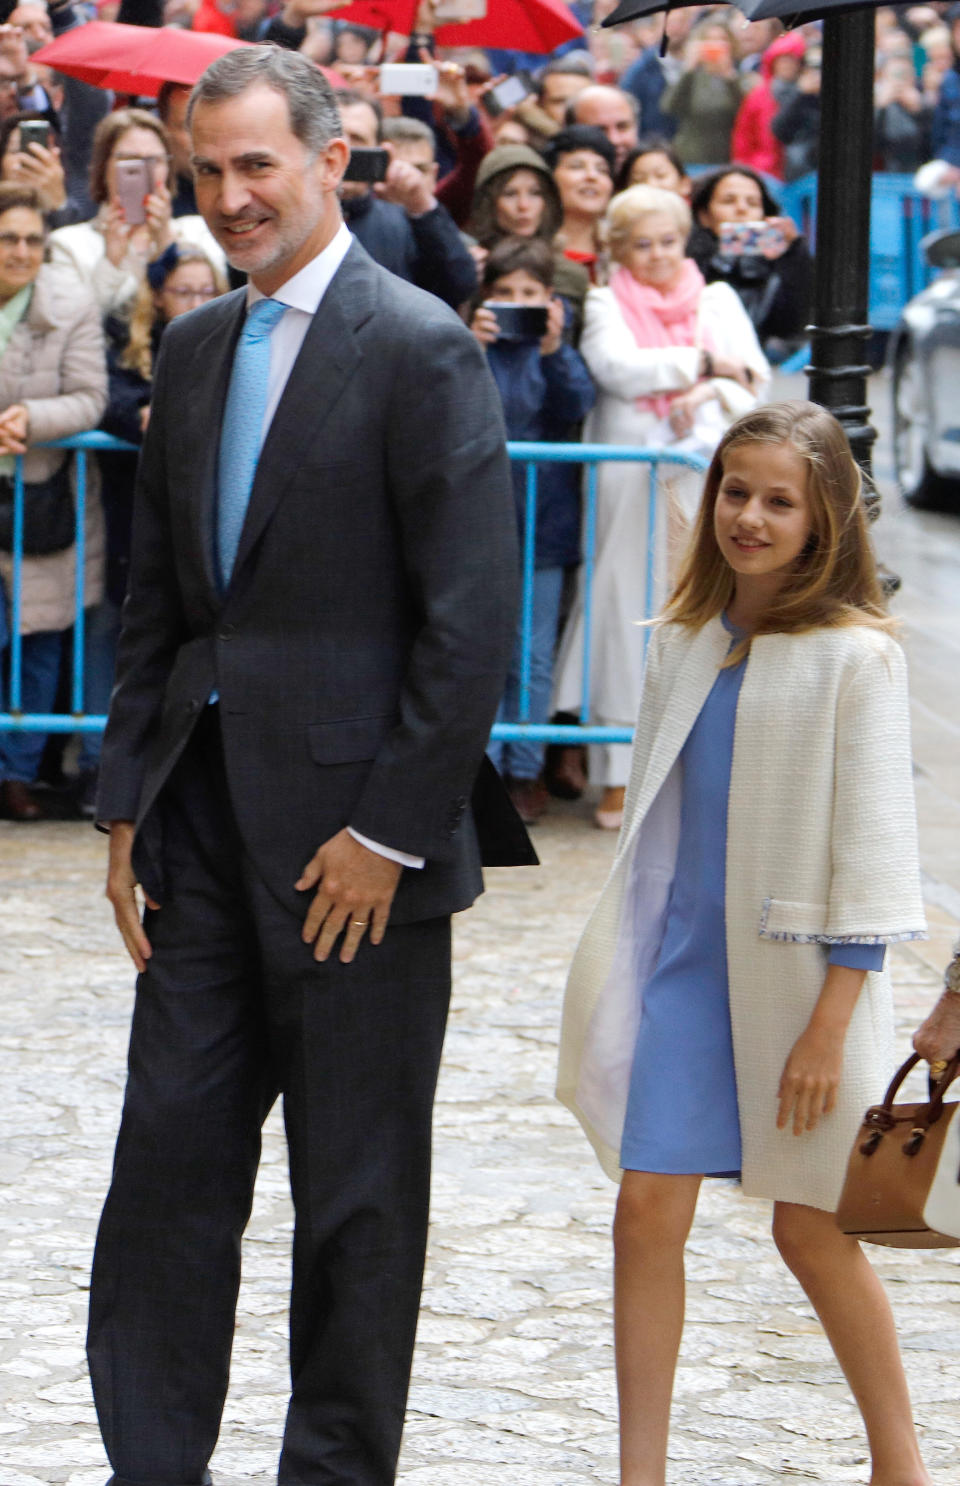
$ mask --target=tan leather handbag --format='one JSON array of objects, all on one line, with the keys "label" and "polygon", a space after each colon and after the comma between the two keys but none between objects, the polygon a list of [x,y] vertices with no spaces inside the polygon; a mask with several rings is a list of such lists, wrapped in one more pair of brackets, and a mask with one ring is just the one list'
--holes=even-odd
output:
[{"label": "tan leather handbag", "polygon": [[940,1248],[960,1246],[960,1121],[958,1101],[944,1103],[944,1095],[960,1070],[960,1052],[956,1054],[932,1088],[926,1103],[894,1104],[896,1094],[908,1074],[921,1060],[913,1054],[894,1075],[881,1104],[871,1107],[866,1113],[851,1154],[836,1219],[841,1230],[870,1243],[907,1248]]}]

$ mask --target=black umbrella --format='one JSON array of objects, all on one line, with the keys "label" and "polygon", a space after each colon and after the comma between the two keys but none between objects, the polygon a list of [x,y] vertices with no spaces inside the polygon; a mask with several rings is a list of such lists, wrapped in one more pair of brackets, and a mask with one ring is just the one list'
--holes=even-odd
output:
[{"label": "black umbrella", "polygon": [[[871,333],[867,320],[869,277],[869,239],[873,141],[874,21],[872,12],[879,4],[851,4],[849,0],[734,0],[737,9],[750,19],[779,18],[789,25],[823,17],[821,104],[821,147],[817,202],[817,246],[814,283],[814,322],[810,328],[811,361],[807,369],[811,399],[830,409],[844,426],[855,456],[866,473],[870,473],[871,448],[876,436],[866,403],[869,366],[865,361],[865,344]],[[624,0],[602,23],[609,26],[673,8],[669,0]]]}]

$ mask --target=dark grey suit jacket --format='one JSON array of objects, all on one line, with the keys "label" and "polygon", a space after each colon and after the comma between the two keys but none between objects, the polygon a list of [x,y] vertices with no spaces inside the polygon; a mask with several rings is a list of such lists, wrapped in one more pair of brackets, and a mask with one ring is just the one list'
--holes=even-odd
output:
[{"label": "dark grey suit jacket", "polygon": [[303,912],[293,884],[319,845],[347,824],[379,843],[427,858],[427,867],[403,872],[392,915],[401,923],[466,907],[481,889],[480,858],[503,865],[537,858],[484,752],[514,640],[519,567],[512,491],[499,398],[476,341],[452,311],[433,297],[386,273],[354,242],[320,304],[265,440],[229,589],[220,594],[213,569],[218,439],[234,350],[246,310],[242,290],[175,320],[164,335],[136,494],[129,594],[124,609],[117,678],[102,755],[97,819],[136,819],[135,861],[143,885],[162,900],[162,812],[152,808],[213,689],[218,690],[229,788],[244,843],[262,876],[280,900]]}]

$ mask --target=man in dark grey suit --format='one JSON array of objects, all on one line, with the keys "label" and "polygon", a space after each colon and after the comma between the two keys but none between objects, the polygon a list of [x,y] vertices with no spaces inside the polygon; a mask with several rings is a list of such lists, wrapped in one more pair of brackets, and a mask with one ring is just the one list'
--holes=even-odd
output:
[{"label": "man in dark grey suit", "polygon": [[[265,47],[233,51],[209,68],[190,102],[198,207],[249,287],[180,318],[164,336],[136,497],[131,579],[101,773],[98,819],[110,826],[109,898],[139,975],[122,1124],[94,1260],[88,1350],[98,1412],[117,1486],[199,1486],[206,1482],[227,1383],[243,1229],[249,1214],[264,1115],[282,1092],[296,1216],[291,1307],[292,1393],[279,1468],[280,1483],[387,1486],[395,1475],[420,1289],[427,1217],[431,1112],[449,993],[449,916],[481,892],[480,858],[505,864],[536,858],[482,751],[504,680],[515,625],[515,516],[497,395],[472,336],[444,304],[376,267],[342,225],[337,191],[349,154],[322,74],[300,55]],[[139,920],[136,882],[148,904]]]}]

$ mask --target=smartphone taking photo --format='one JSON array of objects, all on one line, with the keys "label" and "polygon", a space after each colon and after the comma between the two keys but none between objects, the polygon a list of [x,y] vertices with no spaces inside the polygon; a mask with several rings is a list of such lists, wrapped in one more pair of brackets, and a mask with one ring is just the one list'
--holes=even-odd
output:
[{"label": "smartphone taking photo", "polygon": [[499,333],[498,339],[513,342],[538,342],[546,335],[548,327],[548,310],[546,305],[520,305],[509,302],[486,300],[483,307],[493,313],[497,321]]},{"label": "smartphone taking photo", "polygon": [[377,183],[385,180],[391,157],[389,151],[380,147],[369,147],[353,146],[348,164],[343,179],[349,182]]},{"label": "smartphone taking photo", "polygon": [[51,129],[49,122],[42,120],[24,120],[19,125],[19,144],[20,152],[26,153],[31,144],[38,145],[45,149],[49,148],[50,143]]},{"label": "smartphone taking photo", "polygon": [[130,226],[144,225],[146,219],[146,199],[154,189],[152,166],[152,161],[144,158],[129,159],[119,159],[114,162],[115,195],[123,210],[125,222]]}]

